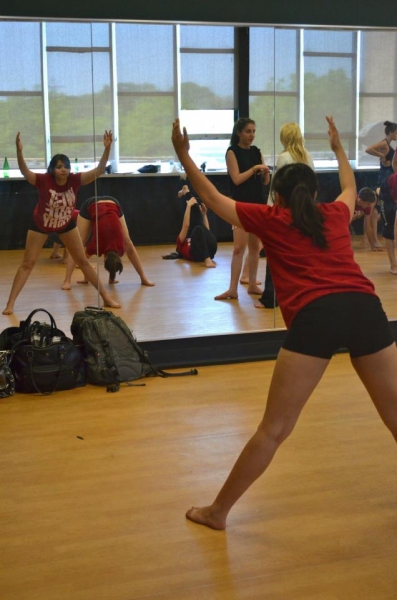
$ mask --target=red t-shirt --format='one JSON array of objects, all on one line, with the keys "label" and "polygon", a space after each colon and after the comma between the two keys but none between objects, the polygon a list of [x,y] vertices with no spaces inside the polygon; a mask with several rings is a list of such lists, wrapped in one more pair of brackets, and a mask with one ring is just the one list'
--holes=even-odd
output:
[{"label": "red t-shirt", "polygon": [[336,202],[317,205],[325,217],[325,234],[330,248],[323,250],[314,245],[309,237],[303,236],[296,227],[291,227],[292,220],[290,210],[276,205],[272,206],[241,203],[236,202],[238,216],[245,230],[258,236],[262,241],[273,278],[278,300],[287,328],[289,328],[296,314],[307,304],[327,294],[346,292],[361,292],[375,295],[374,287],[371,281],[367,279],[354,259],[349,228],[350,214],[348,207],[342,202]]},{"label": "red t-shirt", "polygon": [[366,215],[367,216],[371,214],[372,210],[372,205],[368,204],[368,206],[362,206],[356,203],[355,205],[354,212],[357,213],[362,213],[361,217],[362,216]]},{"label": "red t-shirt", "polygon": [[177,250],[185,260],[193,260],[191,253],[190,246],[190,242],[191,242],[190,238],[185,238],[185,239],[182,243],[178,235],[177,241],[176,239]]},{"label": "red t-shirt", "polygon": [[394,173],[387,178],[387,184],[389,192],[391,196],[395,203],[397,203],[397,173]]},{"label": "red t-shirt", "polygon": [[124,238],[120,221],[121,210],[119,205],[113,202],[100,201],[96,203],[94,201],[88,208],[88,213],[93,224],[91,238],[86,247],[87,252],[90,256],[97,254],[97,228],[95,224],[96,216],[98,219],[98,257],[111,251],[116,252],[120,257],[124,255],[125,251],[125,247]]},{"label": "red t-shirt", "polygon": [[74,174],[70,174],[66,184],[62,186],[57,185],[53,176],[48,173],[43,174],[36,174],[36,181],[35,186],[38,190],[39,194],[38,202],[34,210],[33,219],[37,227],[44,232],[57,232],[61,231],[68,225],[72,218],[75,207],[77,192],[81,184],[81,173]]}]

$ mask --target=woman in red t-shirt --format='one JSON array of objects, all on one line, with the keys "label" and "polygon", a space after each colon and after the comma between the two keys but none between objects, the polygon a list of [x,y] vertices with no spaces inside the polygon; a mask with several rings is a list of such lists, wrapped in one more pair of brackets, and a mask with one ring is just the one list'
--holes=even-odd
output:
[{"label": "woman in red t-shirt", "polygon": [[23,261],[15,276],[7,304],[2,314],[9,315],[13,314],[15,301],[22,290],[38,259],[42,248],[50,233],[57,233],[61,241],[72,257],[79,265],[88,281],[98,289],[106,307],[119,308],[119,304],[111,298],[99,280],[94,269],[87,259],[80,236],[72,217],[75,207],[77,191],[83,185],[91,183],[105,171],[107,161],[109,157],[112,141],[112,132],[105,131],[103,138],[104,148],[103,154],[96,168],[80,173],[71,173],[70,159],[65,155],[58,154],[52,157],[46,174],[38,174],[30,170],[27,166],[23,156],[23,148],[19,131],[16,137],[17,160],[20,171],[27,181],[39,189],[39,197],[27,235]]},{"label": "woman in red t-shirt", "polygon": [[[122,208],[115,198],[108,196],[89,197],[81,206],[77,221],[77,226],[85,248],[87,258],[95,255],[104,256],[104,265],[109,274],[109,284],[117,284],[116,273],[122,273],[123,265],[121,258],[125,253],[141,279],[141,284],[147,286],[156,285],[147,278],[142,265],[137,251],[130,237]],[[71,277],[76,263],[70,258],[67,265],[65,277],[62,289],[69,290],[71,286]],[[86,279],[76,282],[79,283],[87,283]]]},{"label": "woman in red t-shirt", "polygon": [[273,183],[275,206],[237,203],[221,194],[197,168],[189,155],[189,142],[186,132],[181,133],[178,119],[174,124],[172,139],[178,156],[190,181],[206,205],[227,221],[260,237],[264,246],[274,280],[277,298],[287,326],[288,332],[277,359],[268,395],[265,414],[256,432],[244,448],[225,483],[211,505],[189,510],[186,515],[191,521],[217,529],[224,529],[229,511],[255,480],[264,473],[281,443],[291,434],[302,410],[321,378],[335,352],[343,347],[349,351],[352,364],[367,390],[380,416],[397,442],[397,349],[389,323],[371,281],[367,279],[354,259],[349,228],[356,200],[355,179],[332,118],[328,116],[330,146],[338,159],[341,193],[334,203],[315,204],[319,184],[314,171],[307,165],[298,163],[286,165],[276,172]]}]

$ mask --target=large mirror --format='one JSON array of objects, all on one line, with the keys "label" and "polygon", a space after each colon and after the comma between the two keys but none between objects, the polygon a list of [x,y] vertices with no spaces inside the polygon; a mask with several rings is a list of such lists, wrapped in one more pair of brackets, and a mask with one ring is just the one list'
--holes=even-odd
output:
[{"label": "large mirror", "polygon": [[[192,128],[192,153],[198,165],[205,163],[208,177],[226,194],[228,185],[224,159],[234,118],[248,114],[257,124],[256,145],[260,147],[268,165],[273,167],[280,152],[279,129],[287,121],[295,121],[300,125],[320,179],[322,201],[331,201],[337,193],[338,186],[334,160],[328,146],[324,114],[334,114],[360,187],[376,187],[379,167],[378,159],[367,154],[364,149],[384,137],[383,121],[397,121],[397,30],[346,29],[255,25],[250,26],[164,23],[16,20],[10,18],[0,21],[1,36],[7,51],[7,59],[0,64],[0,119],[2,130],[2,162],[7,156],[9,168],[0,183],[2,215],[0,249],[22,248],[33,205],[26,203],[26,216],[13,202],[14,195],[26,191],[17,169],[15,154],[16,127],[22,132],[25,157],[31,169],[45,170],[51,156],[58,152],[67,152],[75,169],[90,169],[102,153],[102,132],[110,127],[115,132],[109,172],[83,193],[80,201],[93,194],[121,197],[132,239],[138,245],[173,244],[182,216],[182,206],[175,201],[181,174],[170,144],[170,124],[176,114]],[[380,272],[379,290],[390,318],[397,318],[391,298],[397,290],[397,278],[388,274],[387,257],[357,247],[359,260],[372,279]],[[284,323],[279,310],[266,311],[266,316],[242,317],[241,305],[232,304],[222,309],[225,315],[245,330],[283,328]],[[231,230],[211,216],[221,241],[231,241]],[[147,164],[156,165],[157,173],[142,176],[137,170]],[[217,335],[219,322],[228,322],[220,316],[204,332]],[[157,331],[151,332],[149,319],[143,338],[156,337]],[[352,231],[352,240],[363,231],[358,222]],[[213,287],[224,287],[228,282],[219,280]],[[196,298],[196,302],[204,304],[213,300]]]}]

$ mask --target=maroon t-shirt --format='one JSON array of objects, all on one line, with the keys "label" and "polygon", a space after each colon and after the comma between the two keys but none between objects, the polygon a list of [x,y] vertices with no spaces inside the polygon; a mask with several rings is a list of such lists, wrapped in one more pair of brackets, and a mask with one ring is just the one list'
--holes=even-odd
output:
[{"label": "maroon t-shirt", "polygon": [[289,209],[276,206],[236,203],[237,214],[244,229],[260,238],[266,251],[266,255],[273,278],[278,300],[287,328],[289,328],[295,316],[305,305],[327,294],[347,292],[361,292],[375,295],[374,287],[371,281],[364,276],[359,265],[355,261],[352,247],[349,227],[350,219],[350,212],[346,204],[340,201],[317,205],[325,217],[325,235],[329,245],[328,249],[320,249],[312,243],[312,239],[302,234],[292,223],[291,213]]},{"label": "maroon t-shirt", "polygon": [[76,202],[77,192],[81,185],[81,173],[74,174],[70,174],[65,185],[59,186],[51,174],[46,173],[44,174],[36,174],[36,181],[35,186],[38,190],[39,194],[39,200],[34,210],[33,217],[34,222],[40,231],[46,232],[58,232],[63,230],[69,223],[72,220]]}]

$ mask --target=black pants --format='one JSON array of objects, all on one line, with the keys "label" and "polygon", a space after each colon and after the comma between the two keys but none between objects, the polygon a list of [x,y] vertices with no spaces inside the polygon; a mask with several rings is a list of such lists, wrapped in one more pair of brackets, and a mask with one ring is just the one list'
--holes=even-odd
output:
[{"label": "black pants", "polygon": [[266,308],[273,308],[279,305],[276,297],[274,285],[271,273],[268,264],[266,264],[266,272],[264,286],[264,290],[259,300]]},{"label": "black pants", "polygon": [[192,257],[195,262],[201,262],[208,258],[212,259],[215,255],[217,250],[217,240],[211,231],[204,226],[202,216],[198,205],[193,205],[191,208],[189,229],[187,237],[190,237],[191,241],[190,250]]}]

